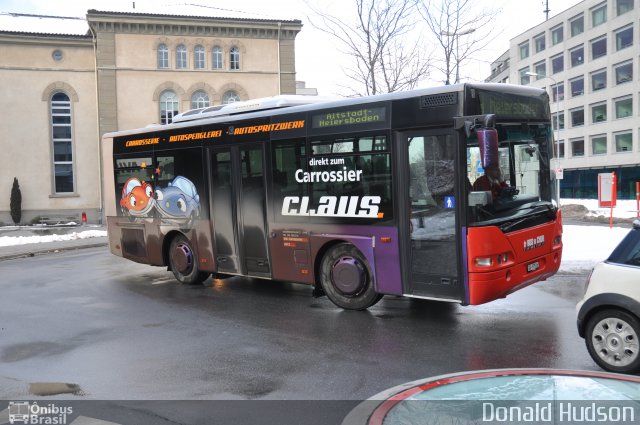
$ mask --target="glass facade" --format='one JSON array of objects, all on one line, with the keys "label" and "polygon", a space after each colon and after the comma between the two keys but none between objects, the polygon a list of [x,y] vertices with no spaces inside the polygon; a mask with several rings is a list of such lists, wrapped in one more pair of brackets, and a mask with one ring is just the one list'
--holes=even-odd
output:
[{"label": "glass facade", "polygon": [[580,16],[575,18],[570,21],[571,37],[574,37],[584,32],[584,18],[581,14]]},{"label": "glass facade", "polygon": [[621,64],[614,67],[616,82],[616,84],[621,84],[626,83],[632,81],[633,77],[633,62],[626,62],[628,63]]},{"label": "glass facade", "polygon": [[621,50],[625,48],[633,46],[633,26],[630,26],[619,30],[615,34],[616,50]]},{"label": "glass facade", "polygon": [[195,47],[194,52],[194,68],[197,69],[204,69],[205,67],[205,50],[203,46],[199,45]]},{"label": "glass facade", "polygon": [[529,55],[529,43],[528,42],[521,44],[519,47],[520,55],[520,59],[524,59],[528,57]]},{"label": "glass facade", "polygon": [[584,145],[584,139],[579,139],[575,140],[571,140],[572,157],[580,157],[584,156],[585,152]]},{"label": "glass facade", "polygon": [[164,69],[169,67],[169,52],[168,48],[166,44],[161,44],[158,46],[157,53],[157,67],[161,69]]},{"label": "glass facade", "polygon": [[570,81],[571,91],[571,96],[574,97],[580,96],[584,94],[584,78],[581,77]]},{"label": "glass facade", "polygon": [[601,71],[596,71],[591,74],[592,91],[595,91],[607,88],[607,74],[606,70],[599,70]]},{"label": "glass facade", "polygon": [[634,0],[616,0],[616,9],[617,15],[621,15],[630,11],[633,10],[634,6]]},{"label": "glass facade", "polygon": [[608,5],[604,4],[602,5],[597,7],[591,10],[592,22],[592,26],[595,27],[604,23],[607,21],[607,6]]},{"label": "glass facade", "polygon": [[596,59],[605,56],[607,53],[607,40],[606,36],[595,40],[591,41],[591,58]]},{"label": "glass facade", "polygon": [[50,102],[51,124],[51,129],[53,148],[54,193],[74,193],[74,187],[72,131],[71,103],[69,98],[65,93],[59,92],[53,95]]},{"label": "glass facade", "polygon": [[585,125],[584,124],[584,110],[583,108],[579,108],[571,111],[571,121],[572,127],[576,127]]},{"label": "glass facade", "polygon": [[561,25],[556,27],[551,30],[551,34],[552,44],[555,45],[560,43],[564,41],[564,35],[563,26]]},{"label": "glass facade", "polygon": [[630,167],[608,167],[596,169],[581,169],[571,170],[565,169],[563,178],[560,182],[561,198],[593,199],[597,199],[598,195],[598,174],[615,172],[617,181],[617,199],[626,200],[632,200],[636,199],[635,190],[636,181],[640,181],[640,166],[632,166]]},{"label": "glass facade", "polygon": [[596,136],[593,136],[591,140],[592,142],[592,154],[595,155],[605,155],[607,152],[607,139],[605,135],[600,135]]},{"label": "glass facade", "polygon": [[626,98],[614,99],[616,119],[627,118],[633,116],[633,101],[632,97],[624,97]]},{"label": "glass facade", "polygon": [[581,45],[571,50],[570,51],[571,66],[573,67],[584,64],[584,47]]},{"label": "glass facade", "polygon": [[552,66],[552,73],[555,74],[563,71],[564,69],[564,56],[565,55],[561,54],[551,58]]},{"label": "glass facade", "polygon": [[632,132],[624,132],[622,133],[615,134],[615,144],[616,152],[631,152],[633,144],[632,143]]},{"label": "glass facade", "polygon": [[606,121],[607,119],[607,107],[606,103],[601,103],[603,104],[592,105],[591,109],[592,113],[592,123],[594,124]]},{"label": "glass facade", "polygon": [[223,67],[223,52],[221,47],[217,46],[215,46],[212,51],[212,68],[215,69],[222,69]]},{"label": "glass facade", "polygon": [[546,47],[546,42],[544,33],[534,38],[535,48],[536,53],[538,53],[544,51]]}]

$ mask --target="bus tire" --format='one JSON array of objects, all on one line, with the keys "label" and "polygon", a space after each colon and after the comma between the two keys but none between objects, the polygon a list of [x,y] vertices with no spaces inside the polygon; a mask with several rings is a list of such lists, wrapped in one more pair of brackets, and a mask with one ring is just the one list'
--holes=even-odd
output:
[{"label": "bus tire", "polygon": [[210,274],[199,270],[196,254],[189,240],[184,235],[177,235],[172,240],[170,245],[168,258],[170,267],[175,277],[180,283],[187,284],[200,284],[206,280]]},{"label": "bus tire", "polygon": [[320,282],[327,296],[336,305],[347,310],[364,310],[378,302],[383,297],[376,292],[373,283],[371,268],[366,259],[356,247],[347,243],[341,243],[329,249],[323,257],[320,267]]}]

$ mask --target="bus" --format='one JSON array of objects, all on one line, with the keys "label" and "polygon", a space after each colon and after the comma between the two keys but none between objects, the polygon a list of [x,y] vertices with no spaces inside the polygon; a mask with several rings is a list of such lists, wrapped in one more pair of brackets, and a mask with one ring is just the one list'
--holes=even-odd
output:
[{"label": "bus", "polygon": [[[562,251],[562,225],[555,178],[550,167],[553,145],[548,94],[543,89],[503,84],[468,83],[356,98],[333,99],[283,95],[197,109],[175,115],[172,124],[106,134],[102,140],[104,207],[111,253],[133,261],[168,268],[180,283],[195,284],[210,278],[242,276],[312,285],[313,296],[327,296],[337,307],[362,311],[378,302],[385,294],[474,305],[490,302],[553,275],[559,269]],[[500,167],[504,183],[499,193],[472,188],[491,163]]]}]

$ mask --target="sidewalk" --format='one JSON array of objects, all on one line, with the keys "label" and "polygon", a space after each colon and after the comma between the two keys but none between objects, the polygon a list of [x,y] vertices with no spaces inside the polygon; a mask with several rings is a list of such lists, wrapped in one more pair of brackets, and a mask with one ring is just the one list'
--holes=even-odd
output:
[{"label": "sidewalk", "polygon": [[[0,227],[0,243],[5,238],[10,245],[0,244],[0,261],[25,257],[30,257],[68,250],[96,247],[107,247],[108,241],[106,234],[106,226],[90,225],[86,226],[49,226],[40,228],[12,227]],[[17,239],[22,242],[18,244],[12,244]]]}]

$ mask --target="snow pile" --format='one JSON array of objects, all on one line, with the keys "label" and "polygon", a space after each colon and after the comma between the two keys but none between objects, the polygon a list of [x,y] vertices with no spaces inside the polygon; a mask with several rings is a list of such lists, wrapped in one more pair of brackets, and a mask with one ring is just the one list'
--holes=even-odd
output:
[{"label": "snow pile", "polygon": [[107,232],[103,230],[86,230],[88,231],[77,232],[73,232],[69,234],[33,236],[19,236],[15,237],[7,236],[0,237],[0,246],[11,246],[27,244],[51,242],[56,242],[99,237],[107,237]]},{"label": "snow pile", "polygon": [[563,225],[563,251],[560,271],[567,272],[579,272],[591,268],[597,263],[606,259],[613,250],[626,235],[630,230],[632,226],[620,226],[611,228],[603,226]]},{"label": "snow pile", "polygon": [[[561,199],[560,203],[562,208],[572,205],[582,205],[588,210],[587,217],[596,217],[601,216],[609,218],[611,214],[611,208],[598,208],[598,199]],[[625,218],[629,219],[637,217],[637,202],[634,200],[617,200],[616,205],[613,209],[613,217],[618,218]]]}]

